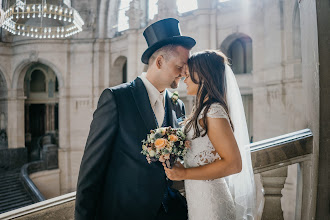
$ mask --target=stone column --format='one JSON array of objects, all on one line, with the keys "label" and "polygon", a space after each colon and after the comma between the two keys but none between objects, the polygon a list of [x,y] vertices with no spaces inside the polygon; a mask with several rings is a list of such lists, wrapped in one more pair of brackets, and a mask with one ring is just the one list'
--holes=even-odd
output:
[{"label": "stone column", "polygon": [[15,90],[9,90],[8,93],[8,148],[16,148],[25,147],[25,139],[24,112],[24,100],[23,91]]},{"label": "stone column", "polygon": [[140,9],[142,10],[141,21],[141,26],[143,27],[147,26],[148,22],[148,8],[149,0],[140,0]]},{"label": "stone column", "polygon": [[283,189],[287,174],[287,167],[284,167],[268,171],[261,173],[262,180],[264,189],[264,193],[265,201],[264,208],[262,216],[262,220],[284,220],[281,205],[281,199],[282,195],[281,190]]},{"label": "stone column", "polygon": [[140,0],[132,0],[130,3],[129,11],[128,9],[125,14],[127,17],[128,15],[129,21],[128,20],[129,25],[129,29],[136,29],[140,28],[141,24],[141,21],[143,17],[143,12],[140,7]]},{"label": "stone column", "polygon": [[48,133],[50,130],[50,113],[49,115],[50,109],[50,104],[45,104],[45,133]]},{"label": "stone column", "polygon": [[283,216],[285,220],[294,220],[301,219],[301,192],[303,185],[302,175],[301,171],[300,164],[294,164],[288,166],[288,174],[282,192],[283,197],[281,199],[281,205],[283,212]]},{"label": "stone column", "polygon": [[70,101],[69,93],[70,95],[69,89],[64,88],[60,88],[59,95],[59,152],[58,150],[59,169],[61,170],[60,177],[60,187],[61,195],[67,193],[72,192],[73,188],[72,187],[72,179],[71,158],[71,150],[70,146],[71,146],[70,130],[71,125],[70,120]]},{"label": "stone column", "polygon": [[143,13],[141,9],[140,8],[140,0],[134,0],[130,2],[130,8],[126,13],[129,19],[129,30],[127,31],[128,35],[128,46],[127,67],[127,81],[131,81],[132,80],[139,74],[140,74],[138,68],[138,61],[139,63],[140,59],[138,56],[138,41],[139,37],[138,30],[140,28],[141,24],[141,19],[143,15]]},{"label": "stone column", "polygon": [[176,18],[178,16],[177,13],[177,9],[176,0],[159,0],[157,4],[158,4],[158,13],[155,17],[156,20],[159,20],[170,17]]},{"label": "stone column", "polygon": [[[323,90],[320,84],[322,80],[324,84],[328,84],[329,71],[324,68],[321,74],[321,67],[329,66],[329,44],[324,43],[319,46],[320,39],[324,42],[328,39],[328,35],[321,35],[329,30],[324,27],[318,27],[319,25],[329,23],[329,5],[327,1],[304,0],[299,3],[300,14],[301,34],[302,71],[303,92],[306,109],[304,109],[306,120],[306,127],[310,128],[313,134],[313,158],[310,167],[305,165],[305,170],[310,168],[311,172],[306,177],[303,170],[304,180],[304,188],[302,202],[302,210],[305,214],[301,216],[301,220],[320,219],[329,219],[329,198],[325,198],[329,196],[329,180],[328,182],[329,166],[325,164],[330,162],[327,158],[329,146],[325,145],[323,149],[324,152],[320,151],[322,139],[329,140],[325,136],[321,139],[321,132],[322,126],[320,121],[322,121],[321,112],[324,116],[329,115],[328,101],[323,100],[324,111],[327,107],[327,111],[322,112],[321,107],[321,103],[320,96],[326,97],[330,94],[327,90]],[[322,135],[329,135],[327,131]],[[319,211],[319,216],[314,215]],[[319,166],[324,168],[319,170]],[[316,196],[319,192],[320,197]],[[324,118],[325,125],[327,122]],[[322,176],[320,180],[318,176]],[[318,202],[320,206],[316,206]],[[323,1],[324,6],[321,6]],[[318,188],[318,183],[321,186]]]},{"label": "stone column", "polygon": [[215,5],[216,5],[214,0],[199,0],[197,1],[198,5],[198,9],[196,13],[197,20],[198,34],[199,35],[197,39],[199,39],[196,46],[195,50],[200,50],[210,48],[215,48],[217,47],[215,38],[216,34],[214,29],[216,29],[216,25],[215,24],[216,20],[215,13]]},{"label": "stone column", "polygon": [[54,134],[55,130],[55,103],[52,103],[51,106],[51,110],[50,114],[51,116],[50,121],[51,119],[51,125],[50,129]]},{"label": "stone column", "polygon": [[140,62],[140,58],[138,55],[138,50],[137,46],[138,44],[138,40],[139,34],[137,30],[129,30],[127,31],[128,35],[128,47],[127,66],[127,80],[128,82],[132,80],[141,73],[139,69],[138,68],[138,62]]},{"label": "stone column", "polygon": [[55,131],[55,103],[48,103],[50,104],[46,104],[46,112],[45,116],[46,120],[46,133],[54,133]]}]

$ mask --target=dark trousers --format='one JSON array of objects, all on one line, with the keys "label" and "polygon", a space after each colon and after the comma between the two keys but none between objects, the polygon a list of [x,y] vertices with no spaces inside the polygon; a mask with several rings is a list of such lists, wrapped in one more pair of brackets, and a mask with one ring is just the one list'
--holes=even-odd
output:
[{"label": "dark trousers", "polygon": [[187,208],[183,205],[181,201],[176,199],[173,199],[169,202],[168,207],[168,211],[166,214],[165,210],[162,205],[160,207],[157,215],[156,220],[187,220],[188,218]]}]

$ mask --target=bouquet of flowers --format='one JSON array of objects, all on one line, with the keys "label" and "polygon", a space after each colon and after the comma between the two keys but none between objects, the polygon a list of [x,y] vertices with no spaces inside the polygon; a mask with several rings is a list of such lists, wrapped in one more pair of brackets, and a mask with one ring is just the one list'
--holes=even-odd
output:
[{"label": "bouquet of flowers", "polygon": [[141,153],[146,156],[148,163],[159,161],[163,163],[164,161],[168,168],[171,168],[178,158],[183,159],[189,147],[190,142],[186,140],[186,136],[181,128],[176,129],[169,127],[161,127],[150,131],[150,134],[147,135],[147,139],[142,141],[142,149]]}]

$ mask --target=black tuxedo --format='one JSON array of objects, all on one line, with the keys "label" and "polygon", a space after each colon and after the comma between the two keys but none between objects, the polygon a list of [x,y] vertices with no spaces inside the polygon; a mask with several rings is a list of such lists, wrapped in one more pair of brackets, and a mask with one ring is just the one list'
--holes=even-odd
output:
[{"label": "black tuxedo", "polygon": [[[160,162],[149,164],[146,159],[141,153],[142,140],[146,138],[147,134],[153,129],[157,127],[154,115],[145,86],[140,78],[136,78],[133,82],[124,84],[104,90],[100,97],[97,108],[94,113],[85,149],[80,168],[77,187],[75,210],[75,219],[107,219],[111,220],[120,219],[138,219],[152,220],[158,218],[160,208],[163,200],[167,185],[166,178],[163,167]],[[167,120],[172,127],[178,127],[177,118],[182,117],[185,113],[184,105],[180,99],[175,105],[167,92],[166,97],[168,116]],[[172,213],[174,208],[183,209],[179,204],[169,208]],[[185,206],[183,211],[186,212]]]}]

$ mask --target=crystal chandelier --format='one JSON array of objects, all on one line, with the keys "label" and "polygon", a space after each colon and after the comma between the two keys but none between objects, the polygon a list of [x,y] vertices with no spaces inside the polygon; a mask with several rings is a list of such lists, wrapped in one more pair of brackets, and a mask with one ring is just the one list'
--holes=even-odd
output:
[{"label": "crystal chandelier", "polygon": [[65,38],[82,31],[82,27],[84,22],[79,14],[75,9],[71,7],[71,0],[60,1],[62,0],[41,0],[37,1],[29,0],[21,1],[23,0],[16,0],[16,3],[9,7],[5,12],[2,27],[6,30],[13,34],[18,35],[35,38]]}]

